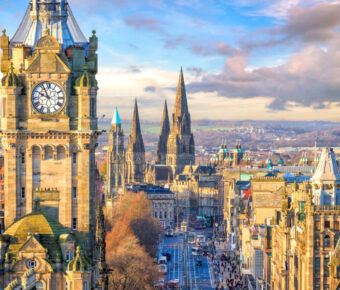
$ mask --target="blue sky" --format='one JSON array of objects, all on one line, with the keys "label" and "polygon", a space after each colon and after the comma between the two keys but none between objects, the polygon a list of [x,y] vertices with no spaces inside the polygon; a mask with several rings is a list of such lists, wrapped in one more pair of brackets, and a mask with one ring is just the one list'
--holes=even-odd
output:
[{"label": "blue sky", "polygon": [[[340,81],[339,76],[340,60],[337,53],[340,47],[339,29],[340,25],[340,4],[336,1],[301,0],[144,0],[68,0],[73,12],[85,35],[90,36],[93,29],[97,31],[99,43],[99,108],[101,114],[112,115],[114,106],[118,106],[123,119],[131,118],[134,98],[138,99],[142,119],[160,120],[164,99],[168,100],[171,113],[179,70],[183,65],[191,114],[193,119],[210,119],[323,120],[340,121]],[[13,35],[28,5],[28,0],[2,0],[0,8],[0,27],[7,29],[9,36]]]}]

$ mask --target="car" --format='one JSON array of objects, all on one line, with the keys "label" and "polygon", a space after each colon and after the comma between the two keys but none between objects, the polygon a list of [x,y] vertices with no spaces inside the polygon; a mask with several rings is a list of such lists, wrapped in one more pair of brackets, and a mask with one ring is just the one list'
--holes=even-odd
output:
[{"label": "car", "polygon": [[167,267],[167,265],[163,264],[159,264],[157,267],[158,273],[161,274],[166,275],[168,270]]},{"label": "car", "polygon": [[197,259],[196,264],[198,266],[202,266],[203,264],[202,260],[201,259]]},{"label": "car", "polygon": [[165,264],[163,265],[167,265],[167,261],[168,261],[166,256],[162,255],[164,256],[160,256],[158,260],[158,264],[160,265]]},{"label": "car", "polygon": [[171,261],[171,254],[167,252],[165,252],[161,254],[167,258],[167,261]]},{"label": "car", "polygon": [[167,229],[165,232],[165,236],[168,237],[173,237],[174,236],[174,232],[173,229]]},{"label": "car", "polygon": [[179,279],[175,279],[168,281],[165,286],[165,289],[173,289],[180,290],[180,283]]}]

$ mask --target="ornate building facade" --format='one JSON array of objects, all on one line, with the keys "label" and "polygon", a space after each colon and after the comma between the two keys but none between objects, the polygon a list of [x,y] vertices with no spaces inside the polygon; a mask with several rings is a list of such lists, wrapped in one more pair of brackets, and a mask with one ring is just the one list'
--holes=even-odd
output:
[{"label": "ornate building facade", "polygon": [[[0,279],[1,287],[5,287],[12,280],[12,289],[29,282],[37,289],[88,289],[96,287],[97,279],[96,270],[95,209],[94,205],[95,183],[95,151],[98,137],[100,133],[97,128],[97,83],[95,77],[97,70],[97,52],[98,41],[94,31],[89,41],[86,40],[74,18],[67,2],[63,0],[33,0],[29,4],[26,14],[14,37],[10,41],[4,30],[1,39],[2,58],[1,63],[1,70],[4,76],[1,82],[2,107],[1,126],[1,140],[4,151],[4,193],[6,205],[5,220],[6,233],[1,236],[1,270]],[[79,245],[86,251],[86,256],[80,249],[76,250]]]},{"label": "ornate building facade", "polygon": [[139,116],[137,102],[136,100],[135,103],[132,123],[131,127],[131,131],[128,142],[126,154],[126,167],[127,165],[126,179],[127,183],[137,183],[144,182],[144,178],[146,165],[145,160],[145,151],[144,144],[141,131]]},{"label": "ornate building facade", "polygon": [[187,102],[187,99],[185,86],[183,72],[181,68],[179,79],[175,103],[174,111],[172,115],[172,124],[168,139],[167,145],[167,149],[166,164],[172,168],[174,175],[180,174],[183,170],[186,165],[195,164],[195,148],[194,137],[191,131],[191,120]]},{"label": "ornate building facade", "polygon": [[119,192],[124,186],[125,182],[125,158],[124,139],[124,135],[121,122],[117,108],[116,108],[113,116],[110,133],[109,134],[109,145],[107,155],[107,194],[110,196],[114,194]]}]

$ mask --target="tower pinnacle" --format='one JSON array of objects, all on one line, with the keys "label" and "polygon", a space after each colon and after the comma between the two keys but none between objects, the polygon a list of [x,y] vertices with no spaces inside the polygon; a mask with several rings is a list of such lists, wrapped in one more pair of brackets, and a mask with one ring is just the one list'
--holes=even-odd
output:
[{"label": "tower pinnacle", "polygon": [[165,101],[163,113],[162,125],[161,129],[161,133],[159,137],[156,154],[156,164],[166,164],[167,144],[167,142],[170,130],[170,126],[168,114],[167,101]]}]

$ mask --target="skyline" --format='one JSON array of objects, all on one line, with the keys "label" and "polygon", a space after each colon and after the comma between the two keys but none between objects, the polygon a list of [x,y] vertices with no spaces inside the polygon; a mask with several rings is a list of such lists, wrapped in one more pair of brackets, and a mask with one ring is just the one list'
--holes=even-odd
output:
[{"label": "skyline", "polygon": [[[144,0],[137,4],[130,0],[100,1],[101,5],[96,5],[91,1],[69,0],[71,8],[85,36],[89,37],[94,28],[99,39],[99,98],[98,103],[99,115],[105,114],[109,119],[117,105],[122,119],[131,119],[134,99],[138,98],[141,120],[161,121],[164,99],[168,99],[169,113],[172,113],[180,67],[183,66],[190,112],[193,120],[206,119],[233,120],[309,120],[340,121],[339,110],[340,80],[337,73],[340,63],[337,51],[340,47],[339,28],[340,3],[336,1],[299,0],[281,1],[236,1],[200,0],[190,1],[190,5],[183,1]],[[11,1],[7,0],[0,10],[0,29],[7,28],[7,34],[12,37],[27,8],[28,0]]]}]

